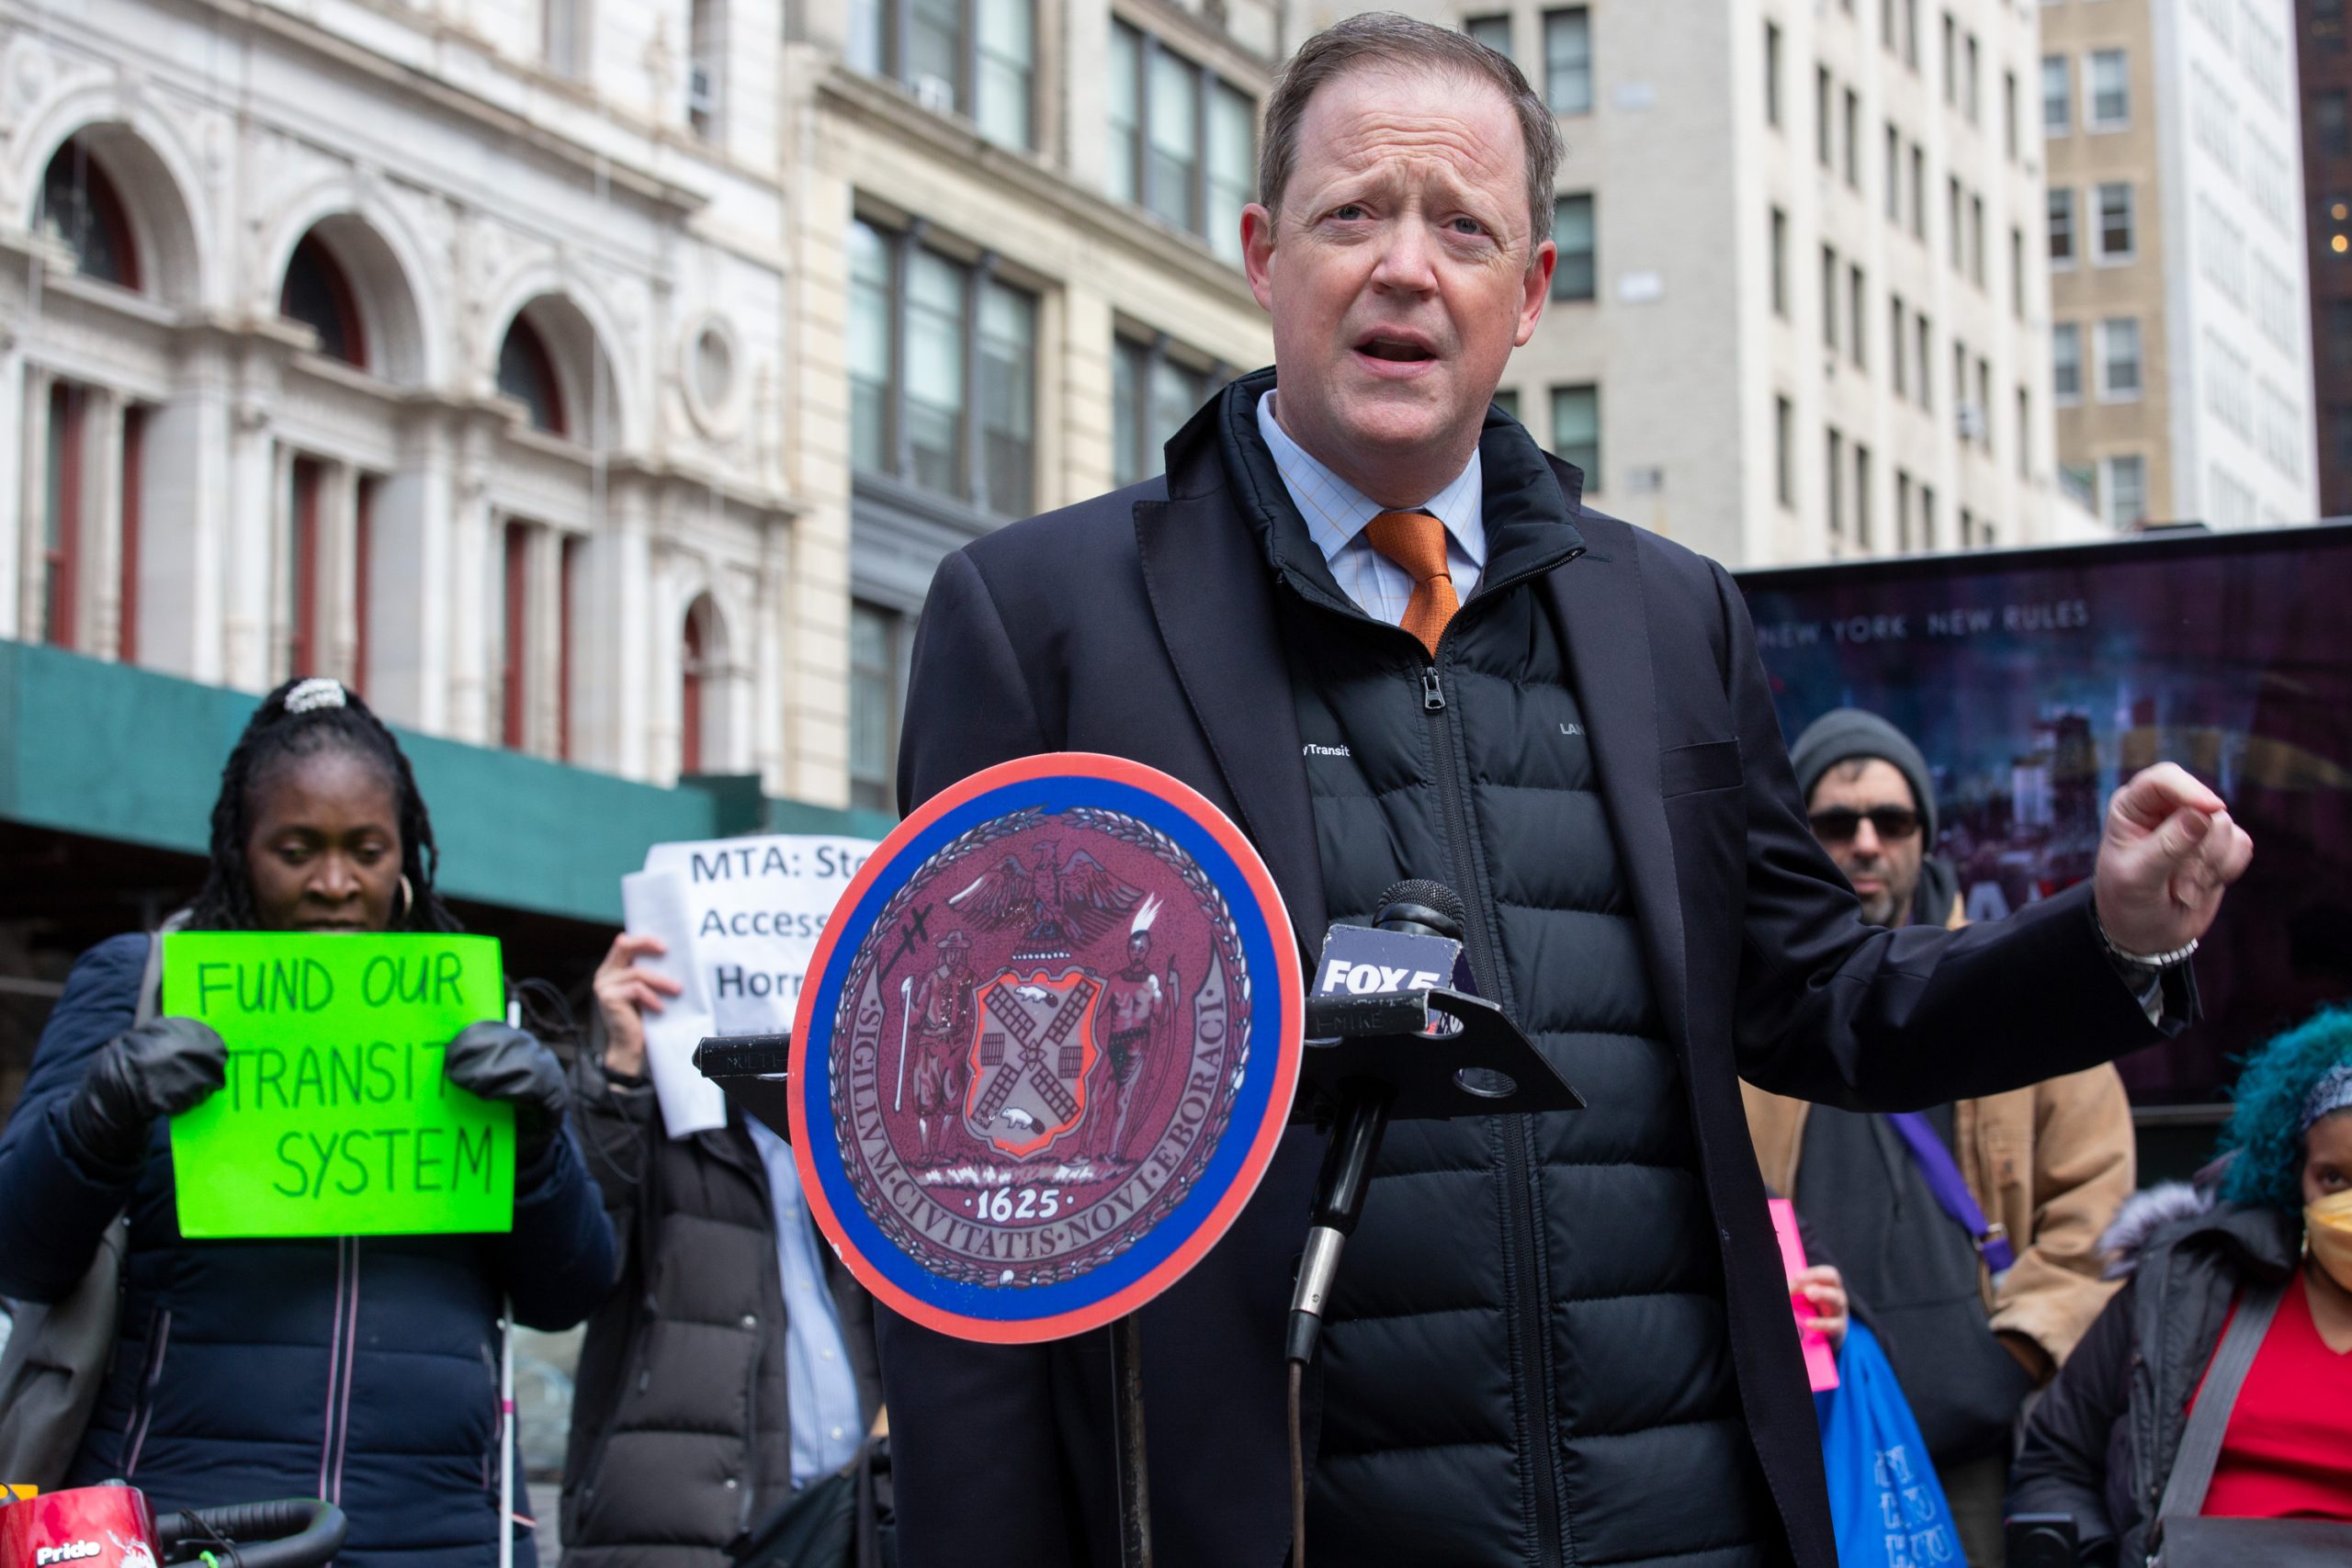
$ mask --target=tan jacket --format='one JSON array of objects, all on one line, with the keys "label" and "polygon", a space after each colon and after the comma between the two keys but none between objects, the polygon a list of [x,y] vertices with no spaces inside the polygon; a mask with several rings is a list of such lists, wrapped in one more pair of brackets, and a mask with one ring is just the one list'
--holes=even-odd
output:
[{"label": "tan jacket", "polygon": [[[2098,1237],[2136,1185],[2133,1128],[2121,1080],[2112,1066],[2102,1066],[2004,1094],[1956,1102],[1953,1132],[1956,1163],[1988,1220],[2005,1227],[2018,1258],[1996,1292],[1987,1271],[1982,1282],[1993,1330],[2020,1334],[2042,1348],[2054,1367],[2064,1360],[2119,1286],[2101,1280]],[[1794,1193],[1809,1104],[1764,1092],[1743,1081],[1741,1089],[1763,1179],[1778,1193]]]}]

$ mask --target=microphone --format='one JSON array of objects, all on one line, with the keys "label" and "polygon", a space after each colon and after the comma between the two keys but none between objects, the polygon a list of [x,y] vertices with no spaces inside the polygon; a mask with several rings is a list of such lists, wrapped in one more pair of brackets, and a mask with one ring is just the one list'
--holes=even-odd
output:
[{"label": "microphone", "polygon": [[[1450,984],[1463,968],[1464,905],[1459,896],[1442,883],[1417,879],[1399,882],[1384,892],[1373,928],[1337,926],[1328,935],[1307,1010],[1310,1036],[1396,1029],[1400,1003],[1418,1029],[1425,1026],[1428,991]],[[1336,1123],[1317,1185],[1308,1235],[1294,1292],[1286,1344],[1286,1359],[1303,1365],[1312,1359],[1345,1241],[1356,1226],[1396,1093],[1395,1084],[1354,1077],[1338,1086]]]}]

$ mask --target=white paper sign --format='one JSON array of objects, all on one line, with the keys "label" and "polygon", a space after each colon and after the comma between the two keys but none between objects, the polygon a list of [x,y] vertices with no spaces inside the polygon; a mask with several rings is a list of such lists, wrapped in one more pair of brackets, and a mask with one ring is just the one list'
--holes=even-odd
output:
[{"label": "white paper sign", "polygon": [[647,1065],[669,1135],[674,1139],[726,1124],[724,1092],[694,1066],[693,1052],[701,1039],[715,1032],[702,973],[692,958],[692,923],[688,916],[685,884],[673,874],[643,872],[623,876],[622,889],[626,929],[632,934],[653,935],[665,943],[665,955],[639,957],[638,966],[677,979],[684,988],[677,998],[665,998],[662,1011],[643,1013]]},{"label": "white paper sign", "polygon": [[[650,901],[646,918],[662,919],[662,926],[640,928],[631,905],[628,929],[661,935],[683,968],[668,971],[689,982],[689,993],[671,1008],[683,1026],[665,1026],[673,1060],[695,1083],[672,1093],[657,1070],[654,1080],[672,1137],[724,1123],[723,1095],[691,1066],[693,1046],[706,1034],[780,1033],[791,1030],[803,976],[831,910],[876,845],[872,840],[828,835],[777,835],[652,846],[641,874],[674,889]],[[678,1047],[685,1026],[696,1031]]]}]

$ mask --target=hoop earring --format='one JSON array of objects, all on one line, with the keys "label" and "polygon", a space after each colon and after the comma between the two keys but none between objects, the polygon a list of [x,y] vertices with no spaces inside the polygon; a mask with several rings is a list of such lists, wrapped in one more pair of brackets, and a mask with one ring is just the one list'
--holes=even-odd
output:
[{"label": "hoop earring", "polygon": [[408,878],[403,873],[399,879],[399,888],[401,896],[401,908],[391,923],[396,929],[406,922],[414,907],[413,893]]}]

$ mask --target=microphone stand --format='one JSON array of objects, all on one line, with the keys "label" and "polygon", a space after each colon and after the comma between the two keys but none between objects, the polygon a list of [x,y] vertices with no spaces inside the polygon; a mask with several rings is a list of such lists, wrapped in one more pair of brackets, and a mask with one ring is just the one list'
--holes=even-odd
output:
[{"label": "microphone stand", "polygon": [[1309,999],[1306,1017],[1306,1041],[1291,1122],[1330,1128],[1331,1137],[1317,1181],[1284,1340],[1289,1376],[1294,1519],[1294,1563],[1304,1568],[1305,1480],[1300,1427],[1305,1368],[1313,1360],[1343,1249],[1358,1223],[1388,1121],[1577,1110],[1587,1102],[1497,1004],[1448,987],[1394,994]]}]

